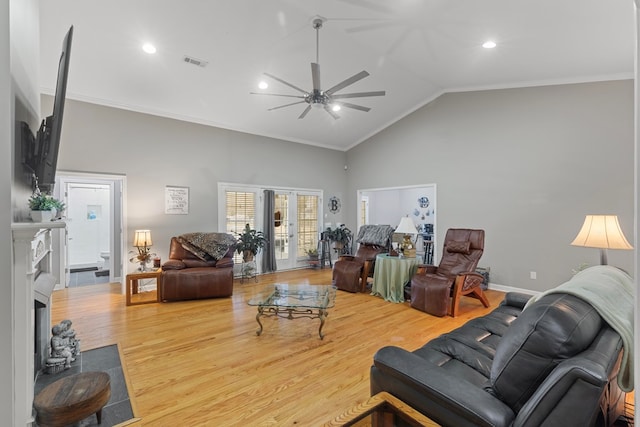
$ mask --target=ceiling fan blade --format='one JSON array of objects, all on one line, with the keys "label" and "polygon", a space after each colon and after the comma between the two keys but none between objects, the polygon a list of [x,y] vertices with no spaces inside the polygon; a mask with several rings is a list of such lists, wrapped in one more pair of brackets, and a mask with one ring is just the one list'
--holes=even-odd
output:
[{"label": "ceiling fan blade", "polygon": [[354,109],[366,112],[370,111],[371,108],[358,105],[344,102],[337,102],[336,104],[340,105],[340,106]]},{"label": "ceiling fan blade", "polygon": [[304,101],[300,101],[283,105],[267,109],[269,110],[267,111],[272,111],[278,109],[290,106],[306,102],[303,100]]},{"label": "ceiling fan blade", "polygon": [[337,120],[341,117],[335,113],[331,108],[329,105],[325,105],[324,108],[324,110],[328,113],[336,120]]},{"label": "ceiling fan blade", "polygon": [[267,76],[288,86],[302,93],[307,93],[306,91],[292,84],[273,75],[268,73],[263,73]]},{"label": "ceiling fan blade", "polygon": [[342,2],[354,5],[355,6],[365,8],[377,12],[388,14],[392,14],[395,12],[392,8],[371,2],[372,1],[358,0],[341,0]]},{"label": "ceiling fan blade", "polygon": [[288,97],[304,99],[305,98],[304,96],[296,95],[281,94],[267,93],[260,93],[250,92],[250,94],[255,95],[260,95],[275,96]]},{"label": "ceiling fan blade", "polygon": [[330,95],[368,76],[369,76],[369,73],[365,71],[361,71],[329,89],[324,93]]},{"label": "ceiling fan blade", "polygon": [[311,63],[312,79],[313,85],[313,89],[319,91],[321,90],[320,75],[320,65],[317,63]]},{"label": "ceiling fan blade", "polygon": [[366,24],[355,27],[345,29],[345,33],[354,33],[375,30],[380,29],[384,29],[392,27],[396,27],[402,24],[398,22],[373,22],[375,23]]},{"label": "ceiling fan blade", "polygon": [[386,95],[386,91],[373,91],[371,92],[366,92],[354,93],[344,94],[334,95],[333,94],[332,99],[343,99],[348,98],[365,97],[380,96],[384,96]]},{"label": "ceiling fan blade", "polygon": [[299,119],[303,119],[311,109],[311,105],[308,105],[298,118]]}]

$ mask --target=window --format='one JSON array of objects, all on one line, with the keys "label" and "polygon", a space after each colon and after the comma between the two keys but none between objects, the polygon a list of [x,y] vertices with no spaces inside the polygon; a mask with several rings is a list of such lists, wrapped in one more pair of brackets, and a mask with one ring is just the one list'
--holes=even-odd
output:
[{"label": "window", "polygon": [[318,238],[319,234],[318,225],[318,215],[319,197],[315,195],[299,195],[297,197],[297,211],[298,233],[298,243],[299,255],[303,255],[307,249],[316,249],[318,244]]},{"label": "window", "polygon": [[[256,194],[253,192],[225,191],[225,214],[226,232],[235,235],[243,230],[246,224],[249,224],[250,228],[256,229]],[[242,256],[236,253],[233,261],[237,263],[242,262]]]}]

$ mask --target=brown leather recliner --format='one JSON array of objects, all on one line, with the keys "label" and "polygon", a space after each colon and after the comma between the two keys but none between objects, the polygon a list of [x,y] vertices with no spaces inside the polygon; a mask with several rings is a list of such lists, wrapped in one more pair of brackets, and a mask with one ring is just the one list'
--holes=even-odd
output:
[{"label": "brown leather recliner", "polygon": [[355,256],[349,255],[341,255],[339,259],[335,262],[333,272],[333,285],[339,289],[351,292],[364,292],[366,289],[368,276],[372,278],[376,256],[382,253],[388,252],[391,237],[394,229],[388,225],[365,225],[360,228],[356,241],[360,244]]},{"label": "brown leather recliner", "polygon": [[458,311],[460,296],[467,295],[479,299],[485,307],[489,307],[489,303],[481,288],[483,276],[475,272],[476,267],[484,249],[484,230],[470,229],[449,229],[446,234],[444,243],[443,254],[439,266],[428,265],[419,267],[418,271],[411,281],[411,307],[436,316],[444,316],[448,314],[455,317]]},{"label": "brown leather recliner", "polygon": [[204,261],[191,252],[184,249],[176,237],[172,237],[170,247],[169,260],[162,265],[162,271],[160,283],[161,289],[161,297],[163,301],[173,301],[231,296],[233,292],[233,256],[235,247],[231,247],[223,257],[218,260]]}]

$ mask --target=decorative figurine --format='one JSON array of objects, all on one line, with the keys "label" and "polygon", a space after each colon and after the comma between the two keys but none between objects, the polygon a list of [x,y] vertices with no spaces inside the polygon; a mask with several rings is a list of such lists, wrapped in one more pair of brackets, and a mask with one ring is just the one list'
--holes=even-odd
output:
[{"label": "decorative figurine", "polygon": [[68,339],[62,336],[63,332],[63,327],[60,325],[56,325],[52,327],[51,350],[51,359],[65,359],[64,369],[69,369],[71,362],[75,360],[73,357],[72,351],[68,345]]},{"label": "decorative figurine", "polygon": [[76,335],[75,330],[71,329],[72,321],[68,319],[66,319],[62,321],[61,320],[60,325],[63,329],[62,336],[63,338],[67,339],[68,345],[72,352],[74,359],[80,354],[80,340],[76,339]]}]

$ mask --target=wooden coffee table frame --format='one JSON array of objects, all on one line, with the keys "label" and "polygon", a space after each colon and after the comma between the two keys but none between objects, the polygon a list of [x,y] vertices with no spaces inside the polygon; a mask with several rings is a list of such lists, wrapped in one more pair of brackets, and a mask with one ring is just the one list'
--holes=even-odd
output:
[{"label": "wooden coffee table frame", "polygon": [[353,426],[371,416],[371,425],[375,427],[391,427],[396,425],[396,419],[400,418],[405,422],[412,426],[419,427],[423,426],[436,427],[439,425],[397,398],[386,392],[381,392],[369,398],[366,402],[365,402],[350,409],[346,412],[323,426],[328,427],[344,427]]}]

